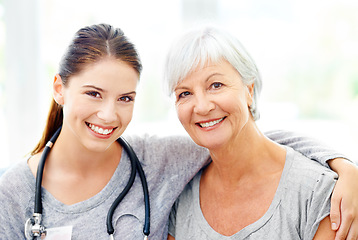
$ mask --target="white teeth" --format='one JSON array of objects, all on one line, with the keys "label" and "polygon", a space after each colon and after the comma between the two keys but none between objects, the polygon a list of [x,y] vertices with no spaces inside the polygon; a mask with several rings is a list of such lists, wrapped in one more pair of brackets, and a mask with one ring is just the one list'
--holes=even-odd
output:
[{"label": "white teeth", "polygon": [[111,133],[114,130],[112,129],[104,129],[97,126],[91,125],[93,124],[88,124],[89,127],[95,132],[103,135],[107,135]]},{"label": "white teeth", "polygon": [[213,121],[203,123],[199,123],[200,126],[204,128],[214,126],[216,124],[217,124],[223,120],[225,118],[223,118]]}]

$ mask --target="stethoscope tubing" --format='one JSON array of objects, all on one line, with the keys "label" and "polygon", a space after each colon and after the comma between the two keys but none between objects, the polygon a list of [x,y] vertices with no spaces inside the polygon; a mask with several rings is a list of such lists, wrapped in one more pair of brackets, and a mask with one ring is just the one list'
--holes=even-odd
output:
[{"label": "stethoscope tubing", "polygon": [[[150,232],[150,207],[149,194],[148,187],[145,175],[142,167],[137,156],[132,148],[126,140],[120,137],[117,140],[125,150],[130,158],[131,164],[131,174],[127,184],[120,194],[113,203],[110,208],[108,212],[106,222],[107,228],[107,232],[113,240],[114,227],[112,223],[113,215],[115,210],[119,204],[130,190],[135,180],[136,172],[139,174],[142,185],[144,195],[145,211],[145,220],[143,230],[144,235],[145,235],[144,239],[147,239]],[[36,181],[34,215],[41,217],[40,218],[41,220],[42,212],[42,181],[45,162],[50,151],[53,145],[57,139],[60,133],[62,127],[60,127],[51,138],[50,140],[46,145],[42,154],[38,167],[36,175]]]},{"label": "stethoscope tubing", "polygon": [[148,187],[145,175],[142,167],[136,155],[134,155],[134,157],[136,160],[138,173],[140,176],[140,178],[142,185],[144,195],[145,211],[145,221],[144,225],[143,230],[144,235],[148,236],[150,233],[150,204]]},{"label": "stethoscope tubing", "polygon": [[122,138],[118,138],[117,140],[122,146],[126,151],[131,161],[131,167],[132,169],[130,177],[126,186],[120,194],[113,203],[108,212],[106,224],[107,224],[107,233],[113,236],[114,230],[112,222],[114,212],[116,208],[128,192],[134,183],[136,172],[139,174],[142,185],[144,195],[145,211],[145,220],[143,230],[144,235],[147,236],[150,234],[150,206],[148,186],[144,172],[137,156],[132,148],[126,140]]},{"label": "stethoscope tubing", "polygon": [[56,141],[62,128],[63,127],[60,127],[51,138],[49,142],[46,145],[42,154],[38,167],[36,175],[36,185],[35,200],[34,213],[41,214],[42,214],[42,181],[44,168],[45,162],[54,142]]},{"label": "stethoscope tubing", "polygon": [[142,183],[143,192],[144,194],[145,212],[145,221],[144,225],[143,230],[144,235],[148,236],[150,233],[150,204],[148,187],[145,175],[142,167],[138,159],[137,160],[137,169],[140,176],[140,179]]}]

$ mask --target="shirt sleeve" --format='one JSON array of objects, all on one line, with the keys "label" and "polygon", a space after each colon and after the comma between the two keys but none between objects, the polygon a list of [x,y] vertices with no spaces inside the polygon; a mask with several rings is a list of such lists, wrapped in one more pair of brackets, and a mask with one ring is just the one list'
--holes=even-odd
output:
[{"label": "shirt sleeve", "polygon": [[332,192],[335,185],[336,179],[336,175],[328,170],[322,173],[317,179],[315,186],[311,193],[312,195],[309,202],[307,202],[306,215],[306,226],[305,224],[303,239],[313,239],[321,221],[330,214],[330,210],[331,194],[326,194]]},{"label": "shirt sleeve", "polygon": [[270,131],[265,133],[265,135],[274,141],[280,144],[288,146],[301,153],[308,158],[314,160],[318,162],[325,167],[329,168],[327,161],[338,157],[348,159],[345,155],[338,152],[334,150],[330,147],[322,142],[316,139],[308,137],[303,136],[293,132],[286,131],[280,130]]}]

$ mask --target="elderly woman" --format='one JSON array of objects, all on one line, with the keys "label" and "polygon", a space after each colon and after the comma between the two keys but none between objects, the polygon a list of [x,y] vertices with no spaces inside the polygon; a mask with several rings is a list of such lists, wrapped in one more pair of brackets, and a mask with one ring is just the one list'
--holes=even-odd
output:
[{"label": "elderly woman", "polygon": [[206,28],[186,34],[176,42],[168,53],[165,76],[170,90],[176,96],[176,107],[179,120],[194,141],[209,150],[212,161],[206,168],[202,169],[187,186],[174,205],[171,213],[168,239],[331,239],[335,239],[335,232],[331,228],[329,216],[330,212],[330,198],[337,177],[335,173],[308,159],[291,148],[277,144],[269,139],[260,131],[255,122],[259,117],[257,101],[261,88],[261,80],[256,65],[237,39],[225,32],[214,28]]}]

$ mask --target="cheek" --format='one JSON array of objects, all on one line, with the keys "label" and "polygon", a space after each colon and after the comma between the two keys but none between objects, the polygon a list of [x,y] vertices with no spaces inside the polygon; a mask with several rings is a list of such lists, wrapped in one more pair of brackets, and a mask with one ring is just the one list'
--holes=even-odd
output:
[{"label": "cheek", "polygon": [[67,102],[63,107],[64,118],[74,118],[83,120],[83,119],[87,118],[96,112],[97,106],[94,104],[89,103],[89,102],[82,99],[72,99],[72,101],[67,101]]},{"label": "cheek", "polygon": [[134,107],[132,104],[131,106],[121,107],[120,108],[118,111],[118,114],[120,117],[123,125],[128,125],[132,119]]},{"label": "cheek", "polygon": [[229,113],[230,115],[235,117],[237,123],[241,122],[242,124],[243,120],[245,123],[248,117],[249,117],[250,113],[245,97],[236,96],[232,95],[231,96],[227,95],[227,96],[220,98],[220,106],[223,111]]},{"label": "cheek", "polygon": [[176,104],[176,109],[178,118],[182,125],[185,126],[188,121],[188,115],[187,111],[186,106],[182,104],[178,104],[177,106]]},{"label": "cheek", "polygon": [[240,92],[242,93],[228,94],[223,97],[222,98],[224,106],[225,106],[242,111],[245,111],[245,109],[248,109],[248,105],[247,98],[244,92]]}]

